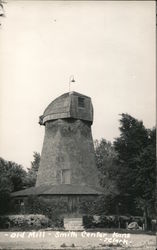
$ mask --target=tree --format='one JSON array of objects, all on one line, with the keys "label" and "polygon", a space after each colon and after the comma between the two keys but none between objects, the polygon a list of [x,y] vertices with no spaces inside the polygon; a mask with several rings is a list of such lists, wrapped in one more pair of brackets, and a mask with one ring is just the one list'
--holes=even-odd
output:
[{"label": "tree", "polygon": [[9,208],[10,198],[10,193],[24,188],[25,186],[26,171],[22,168],[22,166],[14,162],[4,160],[3,158],[0,158],[0,212],[1,214],[7,212]]},{"label": "tree", "polygon": [[103,195],[99,198],[99,202],[97,202],[97,206],[100,213],[116,213],[116,198],[119,192],[117,187],[116,180],[115,176],[116,177],[118,169],[116,163],[116,153],[112,144],[104,139],[99,140],[101,141],[96,140],[95,143],[95,151],[96,161],[97,167],[99,171],[99,175],[100,185],[102,186],[103,190]]},{"label": "tree", "polygon": [[[137,177],[135,183],[135,187],[137,194],[136,202],[138,207],[142,210],[145,216],[145,218],[153,216],[155,217],[155,200],[156,180],[156,130],[154,127],[152,130],[148,130],[148,145],[141,152],[137,161],[136,175]],[[147,224],[147,220],[146,219],[145,224]]]},{"label": "tree", "polygon": [[[121,114],[120,125],[120,129],[121,133],[119,138],[117,138],[114,142],[115,149],[117,153],[117,163],[119,167],[117,178],[117,184],[120,191],[121,201],[124,207],[129,213],[133,214],[137,213],[141,211],[141,204],[145,204],[145,210],[148,210],[148,207],[152,206],[152,201],[154,205],[155,181],[155,137],[156,129],[148,130],[144,127],[143,122],[138,120],[127,114]],[[139,201],[145,201],[142,203]]]},{"label": "tree", "polygon": [[27,180],[27,187],[30,187],[35,186],[37,176],[38,168],[39,170],[40,158],[40,154],[36,152],[35,151],[33,155],[34,159],[31,163],[31,168],[28,169]]},{"label": "tree", "polygon": [[106,140],[102,138],[99,142],[97,139],[94,143],[95,145],[95,149],[96,161],[97,167],[100,173],[101,173],[100,178],[100,182],[101,186],[107,185],[105,179],[108,178],[113,179],[116,173],[114,172],[118,170],[116,165],[115,162],[116,157],[116,153],[113,146],[112,146],[111,142],[107,141]]}]

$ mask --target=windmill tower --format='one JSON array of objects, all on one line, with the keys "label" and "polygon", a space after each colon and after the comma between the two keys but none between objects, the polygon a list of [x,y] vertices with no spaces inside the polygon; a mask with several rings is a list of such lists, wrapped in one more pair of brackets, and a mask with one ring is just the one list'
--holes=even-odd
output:
[{"label": "windmill tower", "polygon": [[39,123],[45,127],[45,134],[41,156],[41,160],[36,183],[36,187],[43,185],[59,185],[66,184],[70,185],[89,186],[94,187],[98,186],[98,175],[95,161],[94,148],[91,130],[91,126],[93,122],[93,108],[91,98],[75,92],[70,92],[62,95],[50,103],[40,118]]},{"label": "windmill tower", "polygon": [[57,199],[58,200],[63,199],[66,203],[66,215],[71,216],[80,215],[84,212],[80,211],[79,207],[82,201],[95,200],[97,196],[102,193],[99,186],[98,176],[98,172],[95,161],[94,147],[93,142],[91,128],[93,121],[93,107],[90,97],[74,92],[69,92],[60,96],[50,103],[39,120],[40,125],[45,126],[45,134],[38,173],[35,187],[30,188],[12,193],[12,197],[15,199],[19,199],[23,198],[24,202],[30,194],[36,195],[49,200]]}]

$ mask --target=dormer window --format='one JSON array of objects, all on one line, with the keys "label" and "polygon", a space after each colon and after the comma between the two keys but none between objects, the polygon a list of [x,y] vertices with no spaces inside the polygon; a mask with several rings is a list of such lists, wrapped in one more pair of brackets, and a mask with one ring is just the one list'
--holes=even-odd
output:
[{"label": "dormer window", "polygon": [[78,97],[78,107],[84,108],[85,106],[85,99],[81,97]]}]

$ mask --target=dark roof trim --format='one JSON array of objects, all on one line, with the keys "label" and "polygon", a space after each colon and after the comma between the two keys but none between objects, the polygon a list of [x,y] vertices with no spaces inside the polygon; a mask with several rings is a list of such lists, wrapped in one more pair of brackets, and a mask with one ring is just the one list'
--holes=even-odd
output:
[{"label": "dark roof trim", "polygon": [[11,193],[11,197],[16,197],[34,195],[40,195],[44,196],[53,195],[98,195],[102,194],[102,190],[100,188],[88,186],[86,185],[78,185],[67,184],[63,184],[59,185],[51,185],[43,186],[33,187],[23,190]]}]

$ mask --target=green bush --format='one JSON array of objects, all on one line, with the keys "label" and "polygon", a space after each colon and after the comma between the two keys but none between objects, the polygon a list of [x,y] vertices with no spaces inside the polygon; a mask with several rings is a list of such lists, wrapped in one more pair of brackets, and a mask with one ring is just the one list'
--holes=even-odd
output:
[{"label": "green bush", "polygon": [[85,228],[90,228],[94,227],[93,220],[93,216],[89,216],[85,215],[84,217],[83,215],[83,224]]},{"label": "green bush", "polygon": [[80,213],[86,215],[90,215],[90,216],[94,215],[98,213],[97,208],[98,204],[97,203],[98,198],[96,197],[92,198],[94,197],[88,197],[88,198],[87,200],[87,196],[86,198],[81,198],[81,200],[79,202],[79,209]]},{"label": "green bush", "polygon": [[118,227],[126,229],[127,222],[128,224],[134,221],[138,223],[139,226],[142,226],[144,222],[143,218],[141,217],[126,216],[106,215],[102,215],[100,216],[83,216],[83,224],[85,227],[86,228],[118,228]]},{"label": "green bush", "polygon": [[26,202],[25,203],[25,209],[26,213],[41,214],[42,214],[48,217],[51,221],[50,227],[63,227],[64,223],[63,222],[63,216],[62,218],[61,214],[67,213],[67,204],[64,200],[60,199],[55,199],[51,200],[45,199],[41,197],[33,196],[29,196]]},{"label": "green bush", "polygon": [[0,216],[0,225],[2,229],[9,228],[29,229],[36,229],[43,228],[47,227],[49,223],[49,219],[44,215],[38,214],[28,214],[30,215],[25,214],[23,215],[10,215]]},{"label": "green bush", "polygon": [[5,229],[10,227],[10,221],[8,217],[9,216],[0,216],[0,227],[1,229]]}]

